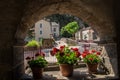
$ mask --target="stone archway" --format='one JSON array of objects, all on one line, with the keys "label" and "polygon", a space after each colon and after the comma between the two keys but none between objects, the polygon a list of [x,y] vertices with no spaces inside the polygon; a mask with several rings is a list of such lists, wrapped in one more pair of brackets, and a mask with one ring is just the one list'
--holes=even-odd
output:
[{"label": "stone archway", "polygon": [[[16,45],[21,46],[23,45],[25,36],[28,29],[29,28],[36,22],[44,17],[49,15],[58,13],[63,14],[70,14],[78,17],[82,19],[88,23],[91,26],[98,31],[98,33],[101,38],[102,39],[108,41],[113,41],[113,38],[116,37],[114,25],[113,20],[113,14],[109,9],[109,7],[113,4],[111,3],[107,4],[107,3],[105,4],[103,0],[102,1],[100,0],[91,2],[90,0],[86,1],[82,0],[75,0],[77,1],[71,0],[57,0],[59,1],[53,0],[52,1],[46,0],[38,0],[34,1],[29,1],[24,11],[25,11],[20,23],[20,24],[17,29],[17,31],[15,35],[15,37],[17,41]],[[115,60],[116,62],[117,58],[116,56],[113,58],[113,62]],[[23,61],[23,56],[21,53],[21,62]],[[24,48],[22,47],[16,47],[14,48],[20,49]],[[112,47],[116,49],[115,46],[109,45]],[[108,11],[109,11],[109,13],[105,13]],[[15,53],[20,53],[19,51]],[[100,3],[98,4],[100,5],[96,5],[96,4]],[[105,9],[102,8],[106,7],[105,8]],[[18,61],[20,60],[15,60]],[[93,3],[94,5],[92,5]],[[114,53],[116,54],[116,52]],[[95,7],[97,8],[94,8]]]},{"label": "stone archway", "polygon": [[[17,40],[24,39],[25,36],[24,35],[28,28],[31,26],[37,21],[45,17],[46,16],[53,14],[59,13],[62,14],[70,14],[78,17],[82,19],[87,22],[91,26],[98,31],[99,35],[102,39],[106,39],[107,37],[111,39],[114,37],[115,37],[115,33],[114,24],[111,19],[112,13],[108,14],[111,16],[106,17],[106,14],[104,13],[100,13],[97,15],[96,16],[97,12],[96,11],[92,12],[93,10],[92,8],[96,6],[92,6],[91,8],[86,8],[90,6],[86,4],[90,4],[90,2],[81,1],[77,0],[78,1],[66,0],[67,1],[62,0],[54,1],[54,0],[47,3],[44,1],[38,0],[34,1],[31,1],[27,6],[24,11],[25,11],[24,15],[19,26],[18,27],[17,31],[15,36]],[[98,6],[98,11],[101,10],[101,5],[99,8]],[[99,3],[102,4],[103,7],[106,7],[104,3],[104,6],[102,3],[104,2]],[[38,3],[42,3],[41,5]],[[86,6],[84,5],[85,3],[86,5]],[[96,3],[98,2],[93,2]],[[102,14],[102,18],[101,16]]]}]

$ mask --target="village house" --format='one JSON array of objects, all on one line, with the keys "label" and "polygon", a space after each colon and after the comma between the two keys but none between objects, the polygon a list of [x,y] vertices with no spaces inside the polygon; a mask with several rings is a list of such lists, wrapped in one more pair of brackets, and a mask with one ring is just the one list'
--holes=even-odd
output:
[{"label": "village house", "polygon": [[75,35],[75,39],[79,41],[99,41],[100,39],[96,31],[90,27],[86,27],[88,28],[83,28],[76,32]]},{"label": "village house", "polygon": [[35,40],[39,41],[41,38],[46,39],[50,39],[54,37],[54,38],[59,36],[59,24],[58,24],[55,22],[51,22],[47,20],[42,19],[42,20],[39,21],[35,23]]}]

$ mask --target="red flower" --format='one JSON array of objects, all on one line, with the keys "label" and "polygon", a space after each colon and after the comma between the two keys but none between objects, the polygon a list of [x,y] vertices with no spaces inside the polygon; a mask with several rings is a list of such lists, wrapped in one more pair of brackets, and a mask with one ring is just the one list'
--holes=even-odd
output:
[{"label": "red flower", "polygon": [[83,53],[87,53],[85,54],[89,53],[89,50],[86,49],[86,51],[85,49]]},{"label": "red flower", "polygon": [[87,55],[89,54],[93,54],[89,52],[88,51]]},{"label": "red flower", "polygon": [[66,46],[64,45],[65,46],[60,46],[60,49],[62,49]]},{"label": "red flower", "polygon": [[41,52],[40,55],[41,56],[45,57],[45,53],[43,52]]},{"label": "red flower", "polygon": [[28,57],[26,57],[26,60],[30,60],[31,59],[28,55]]},{"label": "red flower", "polygon": [[90,51],[94,53],[97,51],[95,50]]},{"label": "red flower", "polygon": [[54,48],[50,51],[51,56],[54,56],[59,50],[60,49]]},{"label": "red flower", "polygon": [[79,57],[80,56],[80,52],[76,51],[76,57]]},{"label": "red flower", "polygon": [[43,52],[39,52],[35,54],[36,57],[39,56],[45,57],[45,53]]},{"label": "red flower", "polygon": [[78,51],[78,48],[70,48],[73,49],[71,50]]},{"label": "red flower", "polygon": [[43,57],[45,57],[45,53],[43,53]]},{"label": "red flower", "polygon": [[55,55],[52,50],[50,52],[51,56],[54,56]]},{"label": "red flower", "polygon": [[35,54],[36,57],[40,55],[39,52]]},{"label": "red flower", "polygon": [[59,49],[55,48],[53,48],[53,53],[55,53],[59,51]]},{"label": "red flower", "polygon": [[82,57],[85,58],[87,54],[85,52],[84,54],[83,52]]},{"label": "red flower", "polygon": [[32,57],[32,60],[34,60],[34,57]]},{"label": "red flower", "polygon": [[60,52],[64,52],[63,51],[65,47],[66,46],[60,46]]},{"label": "red flower", "polygon": [[99,55],[102,53],[98,52],[95,54]]}]

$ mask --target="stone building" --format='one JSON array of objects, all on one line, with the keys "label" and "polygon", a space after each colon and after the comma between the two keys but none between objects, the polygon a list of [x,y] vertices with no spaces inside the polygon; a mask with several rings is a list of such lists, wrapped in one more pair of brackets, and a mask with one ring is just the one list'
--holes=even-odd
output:
[{"label": "stone building", "polygon": [[89,27],[81,29],[75,33],[75,39],[79,41],[84,41],[82,40],[91,41],[99,41],[100,40],[98,34],[97,36],[97,32],[92,29],[91,27]]},{"label": "stone building", "polygon": [[0,80],[19,80],[24,73],[24,62],[23,51],[24,40],[28,30],[31,26],[44,17],[48,16],[49,15],[58,13],[61,14],[70,14],[80,18],[91,26],[97,31],[99,35],[101,40],[105,41],[105,42],[101,44],[105,47],[106,51],[105,60],[106,60],[112,65],[107,67],[112,70],[110,72],[114,74],[114,78],[120,78],[120,68],[119,70],[120,64],[120,56],[119,52],[120,48],[120,39],[119,35],[120,29],[120,23],[119,25],[120,19],[120,13],[119,0],[1,0],[0,3],[0,51]]},{"label": "stone building", "polygon": [[41,38],[46,39],[51,39],[53,37],[58,37],[59,35],[59,24],[58,24],[55,22],[50,22],[46,20],[42,19],[44,20],[41,20],[35,23],[35,40],[40,41]]}]

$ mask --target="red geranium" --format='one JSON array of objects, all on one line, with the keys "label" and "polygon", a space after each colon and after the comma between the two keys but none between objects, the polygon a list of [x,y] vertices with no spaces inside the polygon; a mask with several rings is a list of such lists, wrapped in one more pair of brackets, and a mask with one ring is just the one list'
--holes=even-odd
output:
[{"label": "red geranium", "polygon": [[99,55],[102,53],[98,52],[95,54]]},{"label": "red geranium", "polygon": [[54,48],[50,51],[51,56],[54,56],[59,50],[60,49]]},{"label": "red geranium", "polygon": [[26,57],[26,60],[30,60],[31,59],[28,55],[28,57]]},{"label": "red geranium", "polygon": [[84,54],[83,52],[82,57],[85,58],[87,54],[85,52]]},{"label": "red geranium", "polygon": [[53,53],[55,53],[59,51],[59,49],[55,48],[53,48]]},{"label": "red geranium", "polygon": [[[28,56],[28,57],[26,57],[26,59],[30,67],[32,68],[32,67],[40,67],[40,68],[44,68],[47,65],[48,62],[46,60],[44,57],[45,56],[45,53],[41,52],[41,48],[40,47],[42,47],[40,46],[41,44],[39,44],[39,42],[35,40],[32,40],[27,43],[25,46],[26,46],[26,48],[28,47],[28,48],[31,48],[29,50],[33,52],[30,52],[31,53],[31,57]],[[38,51],[39,50],[39,52],[36,53],[36,51]],[[32,50],[31,50],[32,49]]]},{"label": "red geranium", "polygon": [[76,51],[76,57],[79,57],[81,55],[80,52]]},{"label": "red geranium", "polygon": [[95,50],[90,51],[94,53],[97,51]]},{"label": "red geranium", "polygon": [[60,50],[63,50],[65,46],[64,44],[64,46],[60,46]]},{"label": "red geranium", "polygon": [[41,56],[45,57],[45,53],[43,52],[38,52],[34,55],[37,57],[37,56]]},{"label": "red geranium", "polygon": [[90,51],[86,50],[85,51],[84,50],[82,54],[83,60],[84,62],[89,63],[93,63],[91,64],[98,63],[101,61],[101,60],[99,56],[101,53],[96,51],[97,50],[88,50]]},{"label": "red geranium", "polygon": [[89,50],[84,50],[83,53],[89,54]]},{"label": "red geranium", "polygon": [[78,48],[70,48],[73,49],[71,50],[78,51]]},{"label": "red geranium", "polygon": [[53,57],[55,55],[57,59],[58,63],[63,63],[66,64],[64,63],[69,64],[75,64],[78,60],[76,59],[79,59],[80,53],[78,50],[78,48],[72,48],[70,49],[69,47],[65,46],[60,46],[60,48],[59,49],[55,48],[52,49],[52,51],[50,51],[50,53]]},{"label": "red geranium", "polygon": [[39,52],[35,54],[36,57],[40,55]]}]

